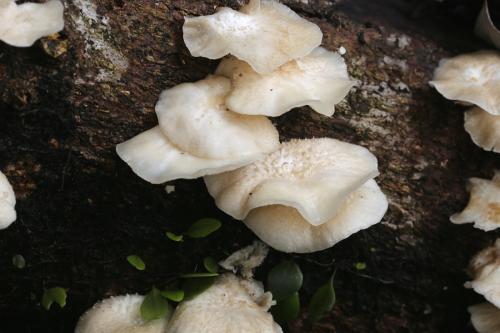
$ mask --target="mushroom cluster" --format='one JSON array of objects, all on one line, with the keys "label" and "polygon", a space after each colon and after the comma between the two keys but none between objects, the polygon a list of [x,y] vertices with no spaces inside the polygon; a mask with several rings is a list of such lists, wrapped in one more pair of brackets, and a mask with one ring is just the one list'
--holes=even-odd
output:
[{"label": "mushroom cluster", "polygon": [[37,40],[42,37],[50,35],[60,31],[64,28],[63,12],[64,8],[63,4],[58,0],[50,0],[44,3],[30,3],[16,4],[16,0],[0,0],[0,40],[13,46],[22,47],[29,47]]},{"label": "mushroom cluster", "polygon": [[8,180],[2,172],[0,172],[0,229],[4,229],[10,226],[16,219],[16,214],[15,207],[16,201],[15,194]]},{"label": "mushroom cluster", "polygon": [[241,220],[272,248],[287,252],[311,252],[325,249],[356,232],[380,221],[387,209],[387,200],[373,179],[378,175],[377,160],[369,151],[362,147],[328,138],[301,140],[280,143],[278,132],[266,116],[279,116],[296,107],[308,105],[318,113],[328,116],[333,115],[335,105],[345,97],[354,83],[349,78],[345,61],[340,55],[320,47],[323,34],[318,26],[302,18],[287,7],[274,0],[252,0],[238,11],[223,7],[212,15],[185,19],[183,30],[185,43],[192,55],[216,59],[226,56],[220,63],[215,74],[195,83],[184,83],[162,92],[155,109],[160,125],[116,146],[117,154],[142,178],[152,183],[161,183],[179,178],[195,178],[204,176],[209,193],[214,197],[219,208],[236,219]]}]

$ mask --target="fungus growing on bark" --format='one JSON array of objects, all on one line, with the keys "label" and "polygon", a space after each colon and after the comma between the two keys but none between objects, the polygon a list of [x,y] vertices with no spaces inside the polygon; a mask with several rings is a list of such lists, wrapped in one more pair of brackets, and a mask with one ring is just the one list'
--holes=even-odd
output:
[{"label": "fungus growing on bark", "polygon": [[441,60],[434,73],[433,81],[430,82],[442,95],[448,99],[460,101],[475,104],[493,115],[500,115],[500,74],[500,53],[493,51],[481,51],[473,53],[460,55],[453,58]]},{"label": "fungus growing on bark", "polygon": [[484,296],[492,304],[500,308],[500,238],[497,239],[495,244],[481,251],[471,260],[470,267],[470,273],[474,280],[466,283],[466,287],[474,289],[478,293]]},{"label": "fungus growing on bark", "polygon": [[347,68],[344,59],[337,53],[328,51],[319,46],[308,55],[286,63],[270,74],[260,74],[256,72],[245,62],[233,57],[223,59],[216,71],[217,75],[222,75],[231,79],[233,87],[226,100],[227,107],[231,110],[242,114],[255,115],[278,116],[283,114],[295,107],[308,105],[319,113],[330,116],[334,113],[334,105],[342,100],[355,83],[348,78]]},{"label": "fungus growing on bark", "polygon": [[185,43],[192,55],[196,57],[200,56],[212,59],[217,59],[229,54],[233,55],[249,64],[259,73],[269,73],[289,61],[309,54],[313,49],[321,44],[322,32],[318,26],[302,18],[286,6],[274,0],[251,0],[249,4],[243,7],[238,11],[225,7],[221,8],[213,15],[190,18],[186,17],[183,27],[183,35]]},{"label": "fungus growing on bark", "polygon": [[266,117],[242,115],[228,111],[224,104],[225,97],[232,87],[227,77],[211,76],[206,79],[193,83],[184,83],[163,92],[156,106],[156,111],[160,125],[116,146],[118,155],[131,166],[134,172],[147,181],[154,183],[160,183],[179,178],[193,178],[235,169],[252,162],[279,148],[279,138],[277,130]]},{"label": "fungus growing on bark", "polygon": [[468,182],[468,189],[470,192],[470,198],[467,206],[462,212],[455,214],[450,217],[451,222],[456,224],[473,223],[476,228],[486,231],[490,231],[500,227],[500,171],[496,171],[492,180],[476,178],[470,178]]},{"label": "fungus growing on bark", "polygon": [[251,280],[240,279],[232,274],[224,274],[218,278],[212,286],[201,294],[190,300],[185,300],[178,305],[169,323],[166,332],[171,333],[189,333],[198,332],[209,333],[232,332],[261,333],[281,333],[282,331],[279,325],[275,323],[272,316],[268,311],[272,304],[272,294],[264,291],[261,283]]},{"label": "fungus growing on bark", "polygon": [[491,304],[487,303],[483,303],[475,305],[469,307],[468,310],[471,315],[471,321],[474,327],[478,333],[500,333],[500,309]]},{"label": "fungus growing on bark", "polygon": [[489,7],[488,1],[485,1],[482,9],[476,21],[475,30],[475,34],[480,37],[484,40],[492,44],[498,48],[500,48],[500,31],[495,25],[491,17]]},{"label": "fungus growing on bark", "polygon": [[493,115],[485,111],[478,107],[475,107],[464,113],[464,126],[466,130],[470,135],[474,143],[485,150],[500,153],[500,115]]},{"label": "fungus growing on bark", "polygon": [[137,295],[124,295],[107,298],[97,303],[80,318],[74,333],[122,333],[126,332],[131,333],[165,333],[169,317],[145,322],[140,315],[140,308],[145,296]]},{"label": "fungus growing on bark", "polygon": [[325,223],[335,216],[346,198],[354,191],[370,179],[378,175],[376,157],[363,147],[327,138],[320,139],[294,140],[282,144],[279,150],[254,163],[239,169],[220,174],[204,177],[209,192],[215,199],[217,206],[223,211],[237,219],[243,220],[251,210],[260,207],[271,205],[283,205],[295,208],[311,224],[315,226]]},{"label": "fungus growing on bark", "polygon": [[15,0],[0,0],[0,39],[8,44],[19,47],[29,47],[37,40],[42,37],[50,35],[60,31],[64,28],[63,5],[59,0],[50,0],[45,3],[25,3],[18,5]]},{"label": "fungus growing on bark", "polygon": [[4,229],[10,226],[16,219],[17,215],[15,210],[15,206],[16,202],[15,194],[8,180],[2,172],[0,172],[0,229]]}]

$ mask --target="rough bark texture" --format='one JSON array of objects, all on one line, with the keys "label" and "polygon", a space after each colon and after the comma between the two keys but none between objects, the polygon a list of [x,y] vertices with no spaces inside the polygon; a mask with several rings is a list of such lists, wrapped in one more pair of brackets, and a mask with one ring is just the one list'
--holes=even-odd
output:
[{"label": "rough bark texture", "polygon": [[[154,105],[161,90],[182,82],[199,80],[214,70],[215,62],[190,56],[182,41],[181,28],[184,15],[211,14],[217,6],[239,7],[243,1],[134,0],[75,0],[66,2],[66,28],[58,38],[45,39],[27,50],[0,44],[0,168],[12,182],[18,197],[18,222],[0,233],[0,332],[72,332],[78,317],[97,300],[115,294],[146,291],[154,284],[160,287],[180,272],[192,272],[207,254],[220,259],[234,250],[250,243],[254,237],[245,227],[217,210],[200,180],[173,182],[177,190],[168,195],[162,186],[154,186],[140,180],[114,153],[115,145],[156,124]],[[291,332],[472,332],[466,307],[483,299],[463,287],[467,262],[475,252],[491,243],[500,233],[483,233],[468,225],[456,226],[447,221],[450,214],[462,209],[466,202],[465,178],[473,176],[491,177],[493,169],[500,167],[499,157],[475,147],[463,128],[463,107],[457,106],[438,95],[427,83],[440,58],[485,47],[471,35],[472,22],[481,3],[390,0],[290,1],[286,4],[323,28],[325,47],[334,50],[344,45],[349,71],[359,82],[331,119],[301,108],[275,120],[283,139],[328,136],[367,146],[379,159],[381,174],[378,181],[390,200],[390,208],[382,223],[355,235],[328,250],[310,255],[292,255],[304,271],[303,305],[336,268],[337,303],[330,314],[312,329],[298,319]],[[212,215],[226,222],[221,230],[209,238],[177,244],[166,239],[165,230],[181,232],[195,219]],[[38,305],[44,288],[64,286],[69,294],[67,307],[46,312]],[[147,271],[135,271],[124,259],[131,253],[140,255],[147,262]],[[257,275],[262,278],[272,265],[290,256],[273,251]],[[19,253],[27,259],[27,268],[18,271],[11,263],[12,256]],[[366,262],[364,271],[353,268],[356,262]]]}]

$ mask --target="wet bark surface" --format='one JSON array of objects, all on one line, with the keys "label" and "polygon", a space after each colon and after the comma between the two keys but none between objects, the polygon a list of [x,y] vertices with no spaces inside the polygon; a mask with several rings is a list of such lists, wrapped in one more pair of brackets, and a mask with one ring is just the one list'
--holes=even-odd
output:
[{"label": "wet bark surface", "polygon": [[[145,292],[153,285],[163,286],[180,272],[192,272],[208,254],[219,260],[241,247],[250,244],[255,237],[245,226],[218,211],[200,179],[172,181],[176,191],[167,195],[163,187],[143,182],[115,155],[115,145],[155,125],[154,104],[162,90],[182,82],[199,80],[213,71],[218,62],[190,56],[183,43],[181,31],[184,16],[210,14],[219,6],[240,7],[240,1],[137,0],[75,0],[66,2],[66,29],[56,38],[46,38],[27,50],[0,44],[0,168],[13,184],[18,200],[18,221],[0,234],[0,332],[72,332],[79,316],[96,301],[115,294]],[[332,51],[344,46],[349,72],[359,82],[330,119],[302,107],[274,120],[284,141],[291,138],[331,137],[366,146],[378,157],[380,166],[379,183],[391,202],[382,223],[356,234],[328,250],[308,255],[287,255],[273,251],[256,275],[262,280],[269,268],[284,258],[292,258],[301,266],[305,277],[302,298],[304,309],[314,291],[337,269],[335,284],[337,302],[332,312],[311,329],[300,319],[291,328],[291,332],[472,332],[466,307],[484,300],[462,286],[467,279],[465,269],[471,256],[499,236],[498,232],[484,233],[467,225],[459,226],[449,223],[448,216],[462,209],[467,200],[465,181],[467,177],[491,177],[495,168],[500,168],[499,156],[483,151],[473,144],[463,128],[463,108],[443,98],[427,85],[440,58],[487,47],[470,32],[480,3],[461,1],[350,0],[338,1],[315,0],[291,1],[284,2],[321,27],[324,33],[323,45]],[[196,219],[211,216],[224,221],[222,229],[206,239],[176,243],[165,238],[165,231],[182,232]],[[68,304],[62,309],[43,310],[39,304],[43,289],[61,285],[68,290]],[[139,273],[124,260],[128,254],[138,254],[146,261],[147,270]],[[19,271],[10,261],[14,254],[23,254],[27,267]],[[355,263],[367,263],[364,270],[355,269]]]}]

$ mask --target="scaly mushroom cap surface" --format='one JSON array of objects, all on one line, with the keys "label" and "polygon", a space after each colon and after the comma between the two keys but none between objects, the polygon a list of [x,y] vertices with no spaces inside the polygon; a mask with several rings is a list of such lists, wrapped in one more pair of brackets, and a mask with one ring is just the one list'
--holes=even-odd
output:
[{"label": "scaly mushroom cap surface", "polygon": [[468,189],[470,192],[470,198],[466,207],[462,212],[455,214],[450,217],[451,222],[457,224],[474,223],[474,227],[486,231],[490,231],[500,227],[500,171],[496,171],[492,180],[489,180],[477,178],[470,178],[468,182]]},{"label": "scaly mushroom cap surface", "polygon": [[429,83],[436,88],[442,95],[448,99],[471,103],[476,105],[488,112],[494,115],[500,115],[500,53],[493,51],[481,51],[473,53],[460,55],[453,58],[441,60],[437,69],[435,70],[433,80]]},{"label": "scaly mushroom cap surface", "polygon": [[333,115],[335,104],[340,102],[347,94],[354,84],[348,77],[347,68],[343,58],[337,53],[328,51],[318,46],[307,56],[288,62],[270,74],[260,74],[256,72],[245,62],[233,57],[223,59],[217,69],[216,74],[230,78],[234,87],[226,99],[226,106],[231,110],[242,114],[255,115],[278,116],[283,114],[295,107],[309,105],[317,112],[329,116]]},{"label": "scaly mushroom cap surface", "polygon": [[242,280],[231,274],[226,274],[219,277],[210,288],[193,299],[181,302],[177,307],[167,327],[167,333],[210,333],[233,332],[258,333],[281,333],[282,331],[279,325],[275,323],[272,316],[267,312],[272,303],[272,294],[264,292],[262,286],[254,281]]},{"label": "scaly mushroom cap surface", "polygon": [[493,115],[485,111],[478,107],[476,107],[464,113],[464,126],[466,130],[470,135],[474,143],[485,150],[500,153],[500,115]]},{"label": "scaly mushroom cap surface", "polygon": [[279,150],[254,163],[233,171],[205,177],[205,182],[209,192],[215,199],[217,206],[223,211],[237,219],[243,220],[250,210],[263,206],[274,205],[282,205],[296,208],[305,219],[312,225],[319,225],[327,222],[334,217],[348,195],[370,179],[378,175],[376,157],[363,147],[327,138],[320,139],[294,140],[282,144]]},{"label": "scaly mushroom cap surface", "polygon": [[380,222],[388,207],[387,199],[381,191],[374,180],[370,180],[351,194],[343,203],[335,217],[322,225],[314,226],[309,223],[293,208],[280,205],[274,205],[257,208],[251,211],[244,222],[259,238],[275,249],[284,252],[307,253],[323,250],[332,246],[338,242],[363,229]]},{"label": "scaly mushroom cap surface", "polygon": [[179,178],[194,178],[235,169],[248,164],[279,148],[279,134],[267,117],[241,115],[227,110],[224,104],[225,96],[230,89],[229,79],[222,77],[212,76],[195,83],[186,83],[167,90],[162,93],[156,109],[160,125],[118,145],[116,149],[119,156],[142,178],[152,183],[160,183]]},{"label": "scaly mushroom cap surface", "polygon": [[143,321],[140,314],[140,309],[144,296],[138,295],[124,295],[107,298],[97,303],[80,318],[74,333],[164,333],[168,322],[168,318],[154,320],[147,322]]},{"label": "scaly mushroom cap surface", "polygon": [[483,295],[489,302],[500,308],[500,239],[497,239],[495,245],[489,247],[480,252],[471,260],[470,267],[471,276],[475,279],[474,280],[466,283],[466,286],[471,288],[478,293]]},{"label": "scaly mushroom cap surface", "polygon": [[270,0],[251,0],[249,4],[243,7],[239,12],[227,7],[220,8],[214,15],[186,18],[183,27],[183,35],[185,43],[192,55],[196,57],[200,56],[212,59],[217,59],[229,54],[233,55],[249,64],[259,73],[269,73],[289,61],[309,54],[313,49],[321,44],[322,32],[318,26],[302,18],[286,6],[276,1]]},{"label": "scaly mushroom cap surface", "polygon": [[468,310],[471,315],[471,321],[474,327],[478,333],[500,333],[500,310],[493,305],[488,303],[483,303],[475,305],[469,307]]},{"label": "scaly mushroom cap surface", "polygon": [[16,200],[14,191],[8,180],[2,172],[0,172],[0,229],[4,229],[8,227],[16,220],[17,216],[15,209]]},{"label": "scaly mushroom cap surface", "polygon": [[15,0],[0,0],[0,39],[8,44],[19,47],[29,47],[37,40],[42,37],[50,35],[60,31],[64,28],[63,7],[62,3],[58,0],[51,0],[45,3],[25,3],[17,5]]}]

